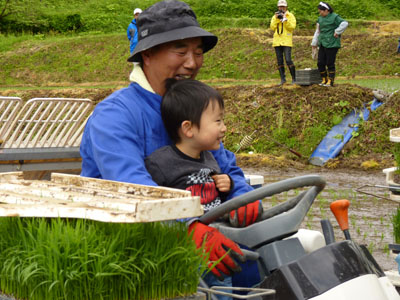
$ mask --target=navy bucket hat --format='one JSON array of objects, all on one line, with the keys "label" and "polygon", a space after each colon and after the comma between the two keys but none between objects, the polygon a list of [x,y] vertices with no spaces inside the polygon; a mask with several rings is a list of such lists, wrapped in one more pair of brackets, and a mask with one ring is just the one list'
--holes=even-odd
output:
[{"label": "navy bucket hat", "polygon": [[218,38],[214,35],[202,29],[199,25],[195,14],[188,4],[175,0],[166,0],[157,3],[142,12],[137,19],[138,33],[138,43],[132,54],[128,59],[129,62],[141,62],[141,57],[140,52],[161,44],[173,41],[190,38],[201,37],[203,41],[203,47],[204,53],[212,49],[217,44]]}]

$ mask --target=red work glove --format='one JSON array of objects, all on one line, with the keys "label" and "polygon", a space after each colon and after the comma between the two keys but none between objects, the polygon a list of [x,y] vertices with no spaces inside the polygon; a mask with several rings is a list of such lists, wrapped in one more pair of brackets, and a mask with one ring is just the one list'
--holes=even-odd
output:
[{"label": "red work glove", "polygon": [[224,257],[211,271],[215,276],[221,280],[224,278],[221,272],[227,275],[231,275],[235,272],[240,272],[241,268],[235,260],[239,260],[241,262],[245,262],[245,258],[244,255],[236,243],[226,237],[215,228],[203,224],[198,222],[194,222],[189,227],[189,233],[194,231],[192,237],[199,249],[203,244],[209,255],[209,260],[208,265],[210,269],[214,262],[218,261],[222,257]]},{"label": "red work glove", "polygon": [[236,210],[231,211],[229,217],[230,224],[234,227],[245,227],[256,222],[257,221],[261,218],[263,210],[262,203],[259,199],[258,201],[253,202],[241,207]]}]

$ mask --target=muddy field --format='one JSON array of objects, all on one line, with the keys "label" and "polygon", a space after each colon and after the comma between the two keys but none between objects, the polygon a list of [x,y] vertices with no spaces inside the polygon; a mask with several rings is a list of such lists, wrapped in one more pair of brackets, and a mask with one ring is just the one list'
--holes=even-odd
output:
[{"label": "muddy field", "polygon": [[[316,199],[311,209],[301,227],[307,229],[313,229],[321,231],[320,222],[321,219],[329,219],[334,228],[336,240],[344,240],[344,236],[339,227],[334,216],[331,212],[329,206],[332,201],[342,199],[347,199],[350,201],[349,216],[349,229],[352,239],[361,244],[365,244],[372,253],[380,266],[385,270],[395,269],[397,266],[393,258],[389,253],[388,244],[393,242],[391,218],[399,204],[393,201],[380,198],[364,194],[364,192],[376,195],[380,197],[389,198],[389,190],[372,187],[362,187],[366,185],[386,185],[385,178],[385,174],[381,172],[368,172],[357,170],[332,170],[324,169],[302,170],[290,168],[285,169],[257,168],[242,166],[245,173],[263,175],[265,183],[269,183],[297,176],[312,174],[316,174],[321,176],[326,180],[327,184],[325,188]],[[295,192],[288,192],[264,200],[264,207],[267,208],[291,198]]]}]

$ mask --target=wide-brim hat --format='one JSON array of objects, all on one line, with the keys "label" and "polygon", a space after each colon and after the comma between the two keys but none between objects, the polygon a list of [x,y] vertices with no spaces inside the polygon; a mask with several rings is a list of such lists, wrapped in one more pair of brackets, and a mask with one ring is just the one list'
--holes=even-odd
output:
[{"label": "wide-brim hat", "polygon": [[199,26],[196,16],[190,6],[183,2],[175,0],[167,0],[156,3],[142,12],[137,19],[138,33],[138,42],[132,54],[128,59],[129,62],[141,62],[141,52],[161,44],[173,41],[197,37],[201,37],[203,42],[203,49],[204,53],[210,50],[217,44],[218,38],[211,33],[206,31]]}]

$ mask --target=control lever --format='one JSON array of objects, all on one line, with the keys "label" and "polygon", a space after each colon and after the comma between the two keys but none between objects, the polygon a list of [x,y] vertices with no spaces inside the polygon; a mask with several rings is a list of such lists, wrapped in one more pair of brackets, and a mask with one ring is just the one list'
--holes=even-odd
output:
[{"label": "control lever", "polygon": [[333,202],[330,204],[330,208],[336,219],[339,224],[340,227],[343,232],[345,237],[347,240],[351,240],[350,234],[348,228],[349,230],[348,219],[348,208],[350,205],[350,201],[346,199],[341,199],[343,200],[337,200]]},{"label": "control lever", "polygon": [[324,236],[326,245],[327,245],[331,244],[335,242],[335,238],[333,228],[331,223],[328,219],[324,219],[320,221]]}]

